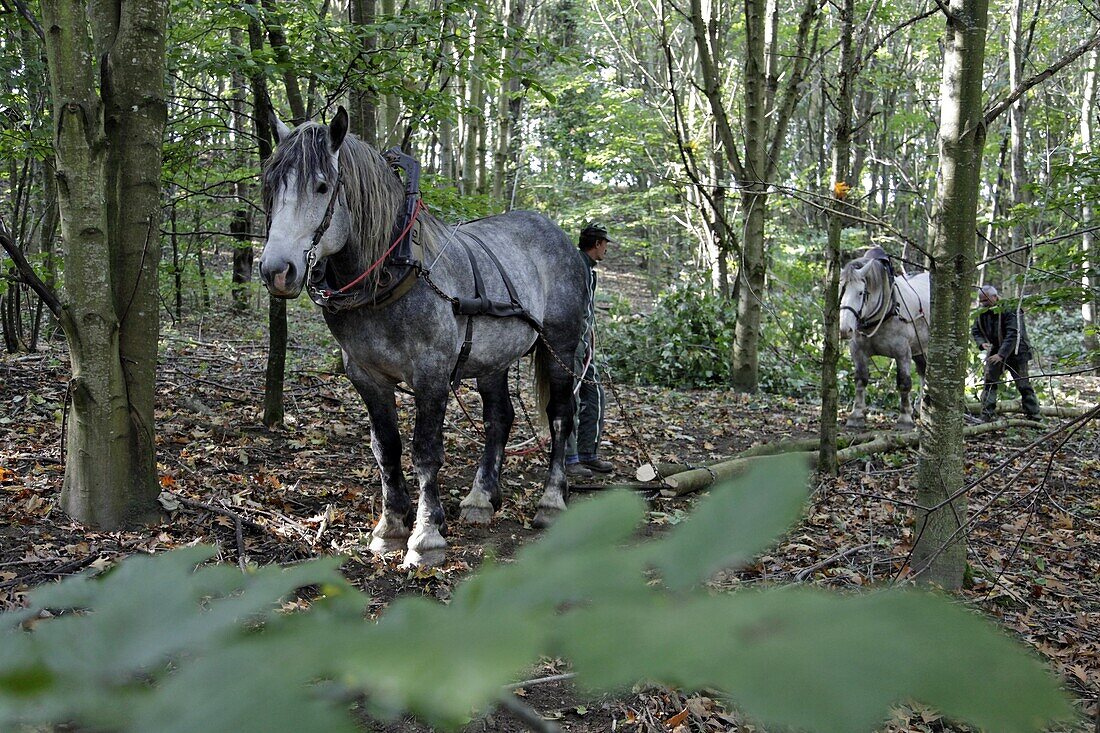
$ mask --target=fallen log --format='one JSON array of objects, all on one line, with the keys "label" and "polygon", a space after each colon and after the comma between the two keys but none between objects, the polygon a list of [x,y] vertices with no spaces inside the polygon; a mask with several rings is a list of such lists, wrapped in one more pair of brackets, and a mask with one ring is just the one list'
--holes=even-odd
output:
[{"label": "fallen log", "polygon": [[[1040,411],[1041,416],[1068,418],[1082,417],[1086,413],[1086,408],[1082,408],[1066,406],[1042,405]],[[1017,400],[997,402],[997,413],[1023,413],[1021,400]],[[982,403],[975,401],[968,401],[966,405],[967,411],[972,414],[980,414],[982,410]]]},{"label": "fallen log", "polygon": [[[770,459],[775,460],[779,455],[764,456],[739,456],[707,466],[692,469],[665,477],[666,488],[662,489],[662,495],[668,497],[680,496],[706,488],[716,481],[728,479],[740,475],[750,468],[763,465]],[[904,433],[880,433],[872,440],[852,445],[839,451],[837,455],[838,463],[843,463],[870,455],[885,452],[899,448],[916,446],[919,442],[919,431],[915,430]],[[964,436],[971,436],[1012,427],[1035,427],[1035,422],[1022,419],[1001,419],[993,422],[966,426],[963,430]],[[816,467],[818,454],[815,446],[814,450],[801,452],[810,467]]]},{"label": "fallen log", "polygon": [[[816,438],[791,438],[755,445],[731,457],[696,463],[658,462],[655,470],[653,464],[645,463],[636,470],[636,479],[645,482],[660,481],[661,477],[666,477],[699,468],[704,468],[736,459],[767,456],[797,452],[817,451],[820,439]],[[879,436],[879,432],[866,432],[854,435],[837,435],[838,447],[844,447],[872,440]]]}]

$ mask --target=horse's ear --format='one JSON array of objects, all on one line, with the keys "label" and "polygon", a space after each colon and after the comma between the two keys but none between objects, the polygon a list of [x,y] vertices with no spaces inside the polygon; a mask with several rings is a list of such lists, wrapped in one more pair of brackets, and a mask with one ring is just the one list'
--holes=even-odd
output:
[{"label": "horse's ear", "polygon": [[349,119],[347,111],[343,106],[339,106],[336,114],[329,126],[330,149],[334,152],[338,151],[348,131],[349,125]]},{"label": "horse's ear", "polygon": [[278,118],[277,114],[273,108],[269,108],[269,121],[272,129],[275,135],[275,140],[277,144],[282,144],[291,133],[290,128]]}]

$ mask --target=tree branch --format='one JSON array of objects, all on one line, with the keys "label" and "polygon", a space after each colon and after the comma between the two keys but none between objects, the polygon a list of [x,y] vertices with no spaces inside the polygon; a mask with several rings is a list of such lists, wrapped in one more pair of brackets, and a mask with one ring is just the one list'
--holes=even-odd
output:
[{"label": "tree branch", "polygon": [[21,16],[27,21],[41,41],[45,43],[45,36],[44,31],[41,25],[27,6],[22,0],[11,0]]},{"label": "tree branch", "polygon": [[55,293],[39,278],[21,250],[17,247],[3,223],[0,223],[0,245],[11,257],[21,278],[43,301],[59,321],[64,322],[65,318],[61,302]]},{"label": "tree branch", "polygon": [[987,109],[984,115],[984,121],[987,126],[1033,87],[1046,80],[1084,54],[1100,45],[1100,33],[1094,33],[1093,37],[1041,72],[1023,81],[1004,98]]}]

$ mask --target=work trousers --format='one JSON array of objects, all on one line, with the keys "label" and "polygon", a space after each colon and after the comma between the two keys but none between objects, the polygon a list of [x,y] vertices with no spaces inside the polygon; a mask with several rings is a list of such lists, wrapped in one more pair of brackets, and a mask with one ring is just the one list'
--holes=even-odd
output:
[{"label": "work trousers", "polygon": [[[605,398],[594,358],[584,372],[579,389],[575,394],[574,429],[569,438],[566,448],[566,458],[569,463],[596,459],[603,429]],[[578,359],[575,367],[578,373],[584,367],[583,359]]]},{"label": "work trousers", "polygon": [[982,410],[982,417],[987,420],[995,418],[999,384],[1006,367],[1011,378],[1020,394],[1024,413],[1029,416],[1040,416],[1040,407],[1035,391],[1030,382],[1028,371],[1028,360],[1015,357],[1010,357],[999,362],[991,364],[986,362],[983,388],[981,396]]}]

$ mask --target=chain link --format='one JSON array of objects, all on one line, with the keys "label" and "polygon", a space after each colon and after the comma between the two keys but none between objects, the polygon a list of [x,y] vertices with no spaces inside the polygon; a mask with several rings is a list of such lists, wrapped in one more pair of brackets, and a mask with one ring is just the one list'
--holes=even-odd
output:
[{"label": "chain link", "polygon": [[[609,372],[605,369],[605,381],[610,389],[623,421],[627,426],[638,451],[653,468],[662,485],[669,486],[665,479],[659,472],[657,463],[653,459],[646,444],[641,438],[635,426],[634,422],[630,417]],[[578,375],[571,366],[566,364],[550,345],[541,332],[538,332],[538,339],[558,365],[578,382],[585,383],[599,387],[601,383],[596,380],[586,378],[582,375]],[[419,276],[443,299],[453,304],[458,302],[457,298],[449,295],[437,286],[431,278],[429,270],[419,267]],[[528,423],[533,429],[533,424],[523,400],[519,399],[523,411]],[[517,389],[517,398],[520,397]]]}]

